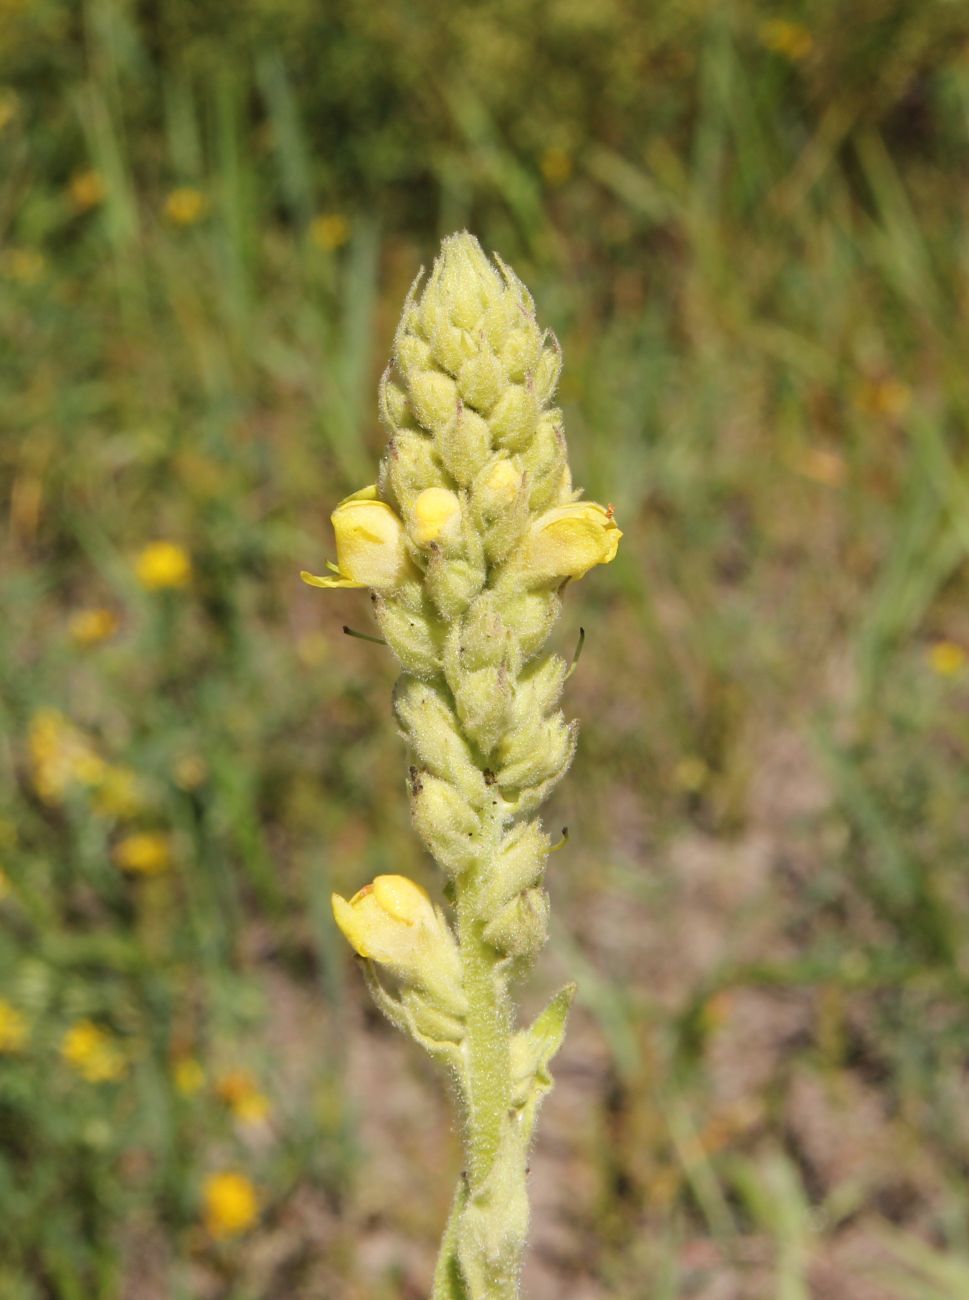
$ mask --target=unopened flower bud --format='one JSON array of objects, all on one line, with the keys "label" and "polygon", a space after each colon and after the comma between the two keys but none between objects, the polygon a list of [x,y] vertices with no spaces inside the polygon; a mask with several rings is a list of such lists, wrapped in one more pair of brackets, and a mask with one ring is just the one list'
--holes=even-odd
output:
[{"label": "unopened flower bud", "polygon": [[369,587],[378,591],[388,591],[399,587],[411,573],[411,565],[407,555],[405,531],[401,520],[389,505],[377,499],[377,488],[372,485],[347,498],[338,505],[331,516],[336,541],[337,565],[329,564],[334,576],[317,576],[302,571],[301,578],[309,585],[324,588],[354,588]]},{"label": "unopened flower bud", "polygon": [[497,444],[514,451],[520,449],[526,445],[534,433],[539,414],[538,401],[530,388],[521,384],[508,384],[488,418],[492,434]]},{"label": "unopened flower bud", "polygon": [[411,534],[416,544],[423,547],[453,539],[459,535],[461,514],[461,502],[454,492],[442,487],[431,487],[421,492],[414,501]]},{"label": "unopened flower bud", "polygon": [[412,772],[411,787],[413,821],[421,838],[438,863],[453,876],[459,874],[479,861],[482,850],[480,819],[469,803],[458,792],[451,783],[415,768]]},{"label": "unopened flower bud", "polygon": [[494,947],[506,955],[522,959],[534,958],[548,938],[549,910],[548,896],[541,887],[526,890],[518,895],[502,908],[484,930],[484,937]]},{"label": "unopened flower bud", "polygon": [[492,517],[513,504],[522,486],[523,470],[516,460],[503,457],[496,460],[484,475],[475,490],[475,503],[485,518]]}]

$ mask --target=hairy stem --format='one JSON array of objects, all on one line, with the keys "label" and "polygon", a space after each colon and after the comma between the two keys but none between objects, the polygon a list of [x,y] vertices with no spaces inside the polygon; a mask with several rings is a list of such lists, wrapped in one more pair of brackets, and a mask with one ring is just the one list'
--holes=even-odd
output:
[{"label": "hairy stem", "polygon": [[498,1151],[509,1100],[511,1015],[507,990],[498,970],[498,953],[482,938],[483,924],[474,914],[474,895],[476,882],[472,880],[458,891],[457,909],[460,948],[468,1006],[465,1044],[467,1075],[466,1110],[466,1147],[469,1185],[472,1195],[480,1189],[490,1170]]}]

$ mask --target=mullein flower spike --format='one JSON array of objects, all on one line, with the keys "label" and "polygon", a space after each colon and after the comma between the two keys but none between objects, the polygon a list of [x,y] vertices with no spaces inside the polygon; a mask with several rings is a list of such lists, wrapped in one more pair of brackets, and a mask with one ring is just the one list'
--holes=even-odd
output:
[{"label": "mullein flower spike", "polygon": [[334,918],[363,963],[371,993],[388,1018],[453,1070],[464,1114],[466,1162],[435,1273],[433,1300],[515,1300],[527,1228],[526,1158],[539,1103],[551,1084],[547,1066],[562,1037],[573,985],[560,991],[530,1027],[516,1031],[509,982],[528,968],[547,938],[548,900],[543,881],[550,843],[535,812],[571,763],[577,732],[557,707],[568,667],[558,655],[539,655],[558,613],[563,586],[615,558],[621,535],[611,508],[582,500],[571,482],[560,410],[551,405],[561,365],[559,345],[536,321],[531,295],[510,269],[487,258],[474,238],[464,232],[446,239],[425,286],[415,281],[396,334],[392,361],[380,384],[379,407],[390,438],[377,483],[342,501],[332,515],[337,554],[332,576],[301,575],[311,586],[371,588],[378,624],[404,670],[395,691],[394,708],[411,753],[409,789],[415,829],[447,878],[455,929],[419,886],[401,876],[379,876],[348,901],[334,894]]}]

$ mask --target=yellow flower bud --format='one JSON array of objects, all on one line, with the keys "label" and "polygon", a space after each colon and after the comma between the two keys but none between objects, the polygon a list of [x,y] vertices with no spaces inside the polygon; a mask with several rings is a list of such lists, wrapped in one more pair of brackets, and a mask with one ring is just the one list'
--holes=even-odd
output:
[{"label": "yellow flower bud", "polygon": [[342,932],[358,955],[386,964],[396,963],[402,957],[406,960],[420,942],[422,924],[434,923],[433,905],[425,890],[405,877],[392,875],[380,876],[357,892],[349,901],[334,893],[331,900],[335,919]]},{"label": "yellow flower bud", "polygon": [[596,503],[580,501],[551,509],[539,518],[532,530],[527,549],[527,564],[530,569],[543,576],[582,578],[593,566],[611,562],[615,556],[622,533],[614,521],[612,507],[606,508]]},{"label": "yellow flower bud", "polygon": [[418,545],[425,546],[443,539],[446,535],[455,533],[460,520],[461,508],[459,499],[455,493],[443,487],[431,487],[421,492],[414,503],[412,536]]},{"label": "yellow flower bud", "polygon": [[408,575],[410,569],[403,523],[391,507],[378,499],[376,485],[370,485],[340,502],[331,516],[336,541],[337,565],[328,564],[334,576],[316,576],[303,571],[300,576],[309,585],[322,588],[356,588],[369,587],[376,590],[392,590],[400,586]]},{"label": "yellow flower bud", "polygon": [[523,474],[519,463],[503,457],[496,462],[485,478],[480,495],[485,508],[493,512],[513,504],[522,486]]},{"label": "yellow flower bud", "polygon": [[337,894],[332,895],[331,902],[335,920],[350,944],[359,955],[385,966],[405,983],[438,989],[461,990],[461,968],[455,939],[443,916],[422,888],[405,876],[381,875],[360,890],[348,901]]}]

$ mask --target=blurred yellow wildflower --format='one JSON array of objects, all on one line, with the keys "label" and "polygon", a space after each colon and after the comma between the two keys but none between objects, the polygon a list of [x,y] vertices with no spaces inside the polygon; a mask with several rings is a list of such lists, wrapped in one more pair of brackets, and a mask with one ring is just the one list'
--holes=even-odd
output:
[{"label": "blurred yellow wildflower", "polygon": [[142,809],[145,801],[142,784],[137,774],[127,768],[106,764],[103,775],[96,788],[93,800],[93,809],[102,816],[114,819],[132,817]]},{"label": "blurred yellow wildflower", "polygon": [[940,676],[951,677],[961,674],[969,661],[969,656],[964,648],[957,643],[950,640],[940,640],[931,646],[929,652],[929,660],[932,670]]},{"label": "blurred yellow wildflower", "polygon": [[192,186],[182,186],[174,189],[166,196],[164,209],[167,219],[175,225],[188,226],[195,224],[205,216],[208,210],[208,198],[201,192]]},{"label": "blurred yellow wildflower", "polygon": [[309,230],[312,241],[323,250],[328,252],[333,251],[342,246],[350,239],[350,224],[348,220],[343,214],[335,212],[329,212],[318,215],[311,223]]},{"label": "blurred yellow wildflower", "polygon": [[802,476],[820,484],[830,487],[841,487],[847,478],[847,466],[843,457],[836,451],[819,447],[811,447],[796,456],[794,460],[794,468]]},{"label": "blurred yellow wildflower", "polygon": [[196,1057],[179,1057],[174,1063],[172,1071],[174,1086],[179,1093],[185,1096],[195,1095],[204,1086],[206,1078],[204,1069]]},{"label": "blurred yellow wildflower", "polygon": [[204,759],[196,754],[185,754],[176,759],[173,765],[172,774],[175,784],[184,791],[192,791],[202,786],[208,778],[208,768]]},{"label": "blurred yellow wildflower", "polygon": [[707,782],[710,775],[710,771],[705,761],[697,755],[688,755],[681,758],[674,767],[672,777],[674,785],[685,792],[694,794],[701,790]]},{"label": "blurred yellow wildflower", "polygon": [[149,590],[184,587],[190,580],[192,573],[191,559],[185,549],[175,542],[160,540],[145,546],[137,557],[135,565],[136,576],[143,587]]},{"label": "blurred yellow wildflower", "polygon": [[33,285],[40,281],[46,271],[46,259],[39,250],[24,248],[11,248],[0,253],[0,270],[9,279],[25,285]]},{"label": "blurred yellow wildflower", "polygon": [[29,741],[33,784],[40,798],[49,805],[61,802],[68,790],[74,785],[97,786],[104,777],[106,765],[85,736],[56,709],[42,709],[35,714],[30,724]]},{"label": "blurred yellow wildflower", "polygon": [[9,877],[3,869],[0,869],[0,904],[12,893],[11,885]]},{"label": "blurred yellow wildflower", "polygon": [[775,18],[760,24],[759,37],[765,47],[793,62],[804,61],[814,50],[814,40],[809,29],[799,22],[781,18]]},{"label": "blurred yellow wildflower", "polygon": [[113,1035],[86,1018],[72,1026],[65,1035],[61,1047],[61,1056],[85,1080],[92,1083],[108,1082],[120,1079],[127,1072],[127,1061],[124,1053]]},{"label": "blurred yellow wildflower", "polygon": [[68,193],[73,207],[79,212],[84,212],[99,205],[105,197],[106,189],[103,177],[98,171],[90,169],[73,173],[68,184]]},{"label": "blurred yellow wildflower", "polygon": [[245,1124],[258,1124],[267,1119],[271,1109],[270,1100],[259,1088],[255,1079],[247,1071],[240,1070],[227,1073],[215,1081],[215,1091],[220,1100],[231,1110],[236,1119]]},{"label": "blurred yellow wildflower", "polygon": [[255,1186],[245,1175],[235,1171],[224,1171],[209,1176],[205,1181],[203,1191],[205,1228],[213,1238],[221,1239],[237,1235],[247,1230],[254,1222],[258,1213],[258,1200]]},{"label": "blurred yellow wildflower", "polygon": [[118,629],[120,620],[114,611],[103,607],[81,609],[72,615],[69,622],[69,630],[72,640],[79,646],[91,646],[111,637]]},{"label": "blurred yellow wildflower", "polygon": [[545,151],[540,160],[540,168],[543,176],[550,185],[559,186],[565,183],[572,175],[573,167],[571,155],[564,149],[553,145]]},{"label": "blurred yellow wildflower", "polygon": [[161,832],[139,832],[125,837],[115,845],[112,855],[115,862],[122,870],[134,875],[156,875],[167,871],[171,865],[171,844],[169,836]]},{"label": "blurred yellow wildflower", "polygon": [[863,381],[857,388],[854,395],[854,401],[857,408],[867,414],[893,420],[902,418],[910,406],[912,395],[910,387],[896,377],[890,375],[877,378],[870,378]]},{"label": "blurred yellow wildflower", "polygon": [[27,1023],[23,1016],[8,1002],[0,997],[0,1053],[7,1053],[11,1054],[19,1052],[22,1048],[27,1036]]}]

